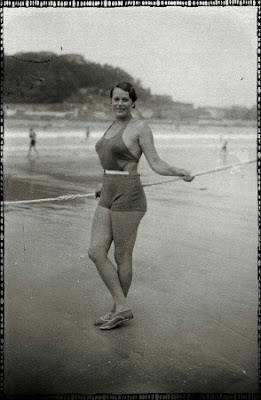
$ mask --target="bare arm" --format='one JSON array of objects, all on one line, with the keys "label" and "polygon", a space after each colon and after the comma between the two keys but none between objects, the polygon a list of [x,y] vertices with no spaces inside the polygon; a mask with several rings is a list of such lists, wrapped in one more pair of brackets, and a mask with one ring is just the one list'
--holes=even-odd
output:
[{"label": "bare arm", "polygon": [[172,166],[167,163],[160,158],[155,148],[153,135],[149,127],[145,124],[143,124],[140,131],[139,138],[139,142],[143,152],[148,162],[148,163],[152,170],[161,175],[170,176],[175,176],[186,177],[189,181],[193,179],[190,175],[189,171]]}]

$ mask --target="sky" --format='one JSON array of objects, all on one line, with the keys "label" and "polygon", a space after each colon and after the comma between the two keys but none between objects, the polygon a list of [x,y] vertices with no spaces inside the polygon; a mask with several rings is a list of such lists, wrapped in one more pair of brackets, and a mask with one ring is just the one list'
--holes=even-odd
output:
[{"label": "sky", "polygon": [[38,8],[32,7],[4,8],[4,51],[6,55],[12,55],[18,52],[39,51],[50,51],[58,54],[79,54],[90,61],[122,68],[134,78],[139,79],[145,88],[150,88],[152,94],[169,95],[175,101],[193,103],[195,107],[204,106],[228,107],[234,105],[250,107],[256,105],[257,79],[257,7],[251,6],[203,7],[179,7],[136,7],[102,8]]}]

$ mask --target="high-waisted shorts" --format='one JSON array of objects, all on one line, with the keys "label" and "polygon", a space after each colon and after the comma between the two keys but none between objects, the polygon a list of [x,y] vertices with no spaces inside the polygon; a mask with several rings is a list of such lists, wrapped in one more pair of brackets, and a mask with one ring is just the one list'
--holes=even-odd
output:
[{"label": "high-waisted shorts", "polygon": [[98,205],[109,209],[113,211],[147,211],[147,203],[143,187],[142,186],[139,175],[108,175],[104,174],[103,179],[100,199]]}]

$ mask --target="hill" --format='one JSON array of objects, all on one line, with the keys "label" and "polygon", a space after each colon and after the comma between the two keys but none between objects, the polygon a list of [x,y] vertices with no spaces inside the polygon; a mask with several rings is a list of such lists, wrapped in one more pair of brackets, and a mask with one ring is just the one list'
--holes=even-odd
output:
[{"label": "hill", "polygon": [[57,55],[51,52],[21,52],[14,55],[4,55],[3,103],[13,116],[18,110],[12,110],[17,104],[34,109],[37,105],[46,107],[51,111],[59,111],[77,109],[73,116],[92,117],[107,114],[108,108],[108,97],[111,88],[119,81],[128,81],[134,85],[139,101],[139,112],[144,118],[167,119],[178,124],[186,122],[210,121],[219,123],[224,120],[238,120],[255,121],[257,117],[257,111],[255,105],[251,109],[235,106],[229,108],[215,107],[203,107],[195,108],[193,104],[174,101],[171,96],[163,95],[151,95],[150,89],[144,88],[139,80],[134,78],[122,69],[108,65],[102,65],[85,59],[80,54],[73,54]]},{"label": "hill", "polygon": [[148,99],[151,97],[149,89],[143,88],[139,81],[135,79],[122,69],[113,67],[109,65],[102,65],[86,60],[81,56],[77,54],[57,55],[50,52],[35,52],[23,53],[21,52],[11,56],[7,55],[4,58],[4,76],[3,99],[5,103],[27,103],[31,104],[48,103],[62,103],[68,100],[74,103],[80,103],[85,101],[83,95],[84,91],[91,89],[92,93],[98,94],[102,96],[108,96],[109,91],[114,84],[120,81],[128,81],[134,85],[139,98],[144,99]]}]

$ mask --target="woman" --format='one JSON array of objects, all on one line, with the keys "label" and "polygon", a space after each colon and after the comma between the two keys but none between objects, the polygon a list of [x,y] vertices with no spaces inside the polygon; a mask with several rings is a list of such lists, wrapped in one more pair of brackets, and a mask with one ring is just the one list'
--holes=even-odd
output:
[{"label": "woman", "polygon": [[[141,120],[132,119],[131,111],[135,106],[137,98],[135,91],[131,84],[122,81],[112,89],[110,95],[112,109],[115,115],[115,120],[95,146],[102,166],[104,170],[102,189],[97,195],[100,199],[93,220],[89,257],[93,260],[102,279],[112,295],[114,303],[111,311],[107,314],[98,318],[94,324],[105,330],[114,328],[120,324],[134,317],[127,304],[126,298],[129,290],[132,278],[132,255],[139,224],[147,209],[146,199],[137,170],[140,157],[144,154],[152,170],[161,175],[182,177],[187,181],[191,181],[193,178],[188,171],[171,166],[159,158],[154,145],[152,132],[146,123]],[[114,242],[117,271],[107,255],[113,240]]]}]

